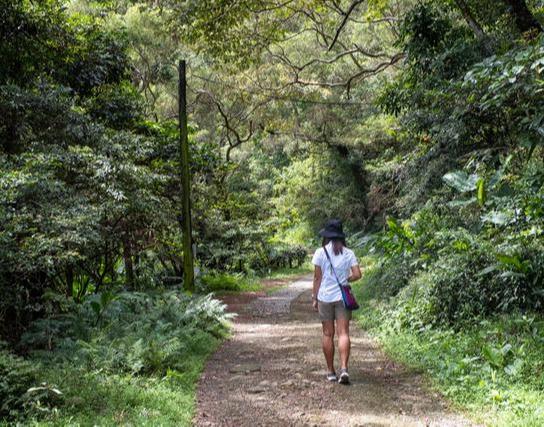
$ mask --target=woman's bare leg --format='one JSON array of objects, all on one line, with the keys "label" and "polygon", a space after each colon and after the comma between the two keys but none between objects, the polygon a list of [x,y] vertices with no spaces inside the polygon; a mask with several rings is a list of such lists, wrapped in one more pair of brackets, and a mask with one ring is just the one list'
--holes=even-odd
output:
[{"label": "woman's bare leg", "polygon": [[338,338],[338,345],[340,354],[341,368],[347,369],[349,360],[350,352],[350,346],[351,346],[349,334],[349,320],[345,319],[336,319],[336,327]]},{"label": "woman's bare leg", "polygon": [[329,372],[335,372],[334,367],[334,331],[335,333],[334,321],[322,321],[323,328],[322,345],[324,354]]}]

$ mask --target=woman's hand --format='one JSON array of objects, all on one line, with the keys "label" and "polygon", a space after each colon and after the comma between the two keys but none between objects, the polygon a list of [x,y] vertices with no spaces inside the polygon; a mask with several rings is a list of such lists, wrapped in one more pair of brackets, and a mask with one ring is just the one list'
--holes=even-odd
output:
[{"label": "woman's hand", "polygon": [[353,282],[359,280],[362,276],[362,274],[359,265],[354,265],[356,266],[352,266],[350,270],[350,274],[348,278],[348,282]]},{"label": "woman's hand", "polygon": [[314,309],[314,311],[318,311],[318,302],[316,298],[313,298],[312,303],[312,305]]}]

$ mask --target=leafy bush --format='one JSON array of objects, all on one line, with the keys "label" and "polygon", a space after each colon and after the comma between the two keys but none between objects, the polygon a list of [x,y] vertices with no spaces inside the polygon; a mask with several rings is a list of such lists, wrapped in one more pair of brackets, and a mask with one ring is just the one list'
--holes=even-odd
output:
[{"label": "leafy bush", "polygon": [[280,268],[287,267],[292,268],[295,266],[300,267],[303,263],[307,256],[307,250],[304,246],[296,245],[288,246],[284,245],[271,248],[271,249],[268,255],[268,263],[271,268]]},{"label": "leafy bush", "polygon": [[454,328],[447,324],[431,324],[426,322],[425,316],[430,310],[430,301],[423,297],[423,292],[432,284],[436,274],[434,270],[420,273],[412,279],[410,285],[404,288],[396,299],[388,300],[383,298],[379,272],[380,264],[375,256],[363,259],[367,267],[362,286],[354,286],[364,308],[357,313],[358,320],[365,328],[380,339],[387,353],[407,365],[430,374],[433,381],[448,398],[471,409],[476,417],[486,416],[485,422],[494,425],[542,425],[544,415],[541,411],[544,386],[542,372],[544,365],[542,361],[544,322],[542,315],[524,314],[514,310],[497,316],[492,315],[470,322],[456,323]]},{"label": "leafy bush", "polygon": [[[61,364],[72,364],[89,369],[103,369],[113,372],[123,371],[138,374],[154,372],[165,373],[169,369],[184,371],[186,360],[185,355],[193,353],[197,349],[216,341],[227,333],[229,315],[225,314],[223,305],[209,296],[189,297],[170,292],[155,295],[135,292],[120,294],[114,298],[103,298],[89,299],[74,311],[51,318],[36,321],[22,339],[24,345],[36,349],[43,348],[35,353],[44,359]],[[47,351],[52,347],[54,352]]]},{"label": "leafy bush", "polygon": [[172,291],[160,293],[125,292],[118,294],[102,293],[85,299],[81,304],[68,304],[62,312],[53,311],[50,317],[34,321],[19,343],[27,350],[29,362],[0,350],[0,397],[2,401],[1,417],[18,418],[27,422],[51,422],[55,424],[116,424],[125,415],[133,425],[151,410],[156,414],[153,419],[169,425],[180,422],[188,426],[194,409],[194,387],[206,359],[228,333],[230,316],[224,312],[224,305],[210,296],[190,296]]},{"label": "leafy bush", "polygon": [[215,273],[204,275],[202,279],[203,290],[207,292],[228,291],[256,291],[260,289],[260,285],[255,281],[242,274],[233,274],[214,272]]},{"label": "leafy bush", "polygon": [[381,285],[384,297],[391,297],[397,295],[399,291],[408,285],[408,281],[414,268],[410,265],[412,261],[409,257],[398,255],[400,256],[395,256],[385,259],[385,258],[380,261],[380,269],[376,272],[377,280]]},{"label": "leafy bush", "polygon": [[[527,183],[537,181],[540,190],[542,180],[533,173],[533,162],[523,165],[521,171],[505,162],[504,166],[490,178],[460,171],[446,174],[443,179],[456,190],[449,195],[454,199],[441,205],[431,199],[427,207],[419,211],[406,221],[401,222],[389,217],[387,221],[387,229],[373,238],[360,241],[381,257],[376,274],[381,284],[381,291],[384,297],[395,297],[401,324],[407,327],[443,323],[459,326],[484,317],[517,309],[539,311],[544,307],[542,280],[544,276],[544,246],[540,237],[542,233],[542,215],[537,206],[541,196],[541,190],[536,193]],[[503,180],[508,166],[511,170],[508,181]],[[502,195],[506,188],[514,195],[507,198]]]},{"label": "leafy bush", "polygon": [[23,413],[26,400],[26,394],[29,389],[37,383],[37,374],[38,370],[35,365],[21,358],[16,356],[4,349],[0,342],[0,420],[5,419],[13,419],[18,417]]}]

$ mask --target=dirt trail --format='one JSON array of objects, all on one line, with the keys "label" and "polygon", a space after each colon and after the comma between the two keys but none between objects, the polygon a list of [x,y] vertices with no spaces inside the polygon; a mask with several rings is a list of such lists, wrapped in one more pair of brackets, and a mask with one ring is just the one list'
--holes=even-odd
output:
[{"label": "dirt trail", "polygon": [[472,424],[450,411],[438,395],[425,389],[423,379],[418,375],[407,371],[387,359],[368,336],[352,323],[352,350],[350,364],[351,385],[347,386],[326,382],[324,376],[326,371],[320,343],[321,334],[320,323],[310,304],[311,278],[305,278],[270,296],[259,297],[246,306],[235,324],[233,337],[225,343],[209,360],[199,383],[197,399],[198,403],[195,424],[199,426],[391,426],[467,426]]}]

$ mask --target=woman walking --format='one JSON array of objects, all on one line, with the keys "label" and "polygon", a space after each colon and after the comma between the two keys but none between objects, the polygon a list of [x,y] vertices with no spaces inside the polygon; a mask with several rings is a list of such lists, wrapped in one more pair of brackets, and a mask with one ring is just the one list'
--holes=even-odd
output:
[{"label": "woman walking", "polygon": [[[322,344],[328,370],[327,381],[337,381],[342,384],[349,384],[348,364],[350,352],[349,322],[351,318],[351,311],[346,309],[343,304],[341,291],[338,282],[345,283],[361,279],[361,272],[355,254],[346,245],[341,220],[329,220],[319,234],[323,238],[322,247],[316,250],[312,260],[314,271],[312,302],[314,309],[319,312],[323,332]],[[338,378],[334,366],[334,338],[335,330],[338,337],[338,343],[341,367]]]}]

